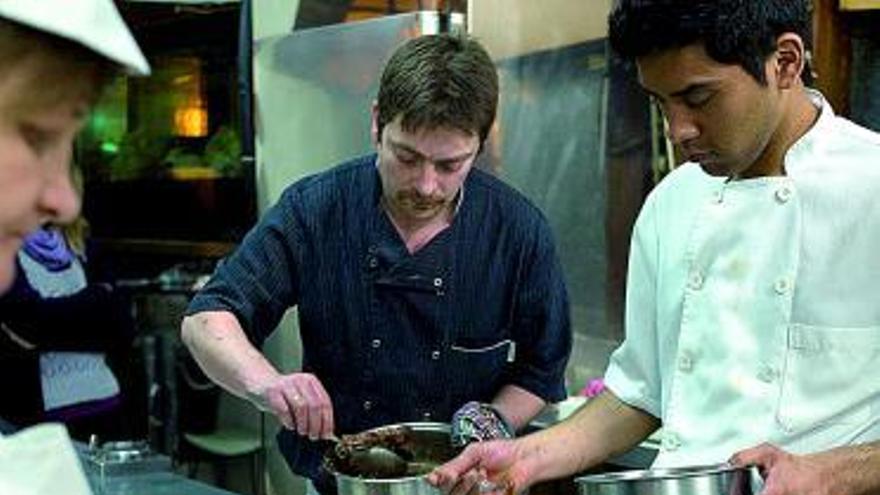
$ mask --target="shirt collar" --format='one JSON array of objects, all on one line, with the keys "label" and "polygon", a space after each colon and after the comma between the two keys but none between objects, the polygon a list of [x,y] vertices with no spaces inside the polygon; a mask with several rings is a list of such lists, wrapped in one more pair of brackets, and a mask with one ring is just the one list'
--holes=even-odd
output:
[{"label": "shirt collar", "polygon": [[790,171],[792,166],[796,167],[807,158],[821,152],[830,137],[835,135],[831,128],[836,117],[832,107],[819,91],[807,88],[808,95],[813,103],[819,110],[819,115],[812,127],[791,146],[786,154],[785,161],[786,170]]}]

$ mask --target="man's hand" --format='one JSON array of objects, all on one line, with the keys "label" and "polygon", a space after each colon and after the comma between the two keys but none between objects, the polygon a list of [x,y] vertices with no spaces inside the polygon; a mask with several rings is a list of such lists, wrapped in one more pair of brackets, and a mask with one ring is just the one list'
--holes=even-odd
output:
[{"label": "man's hand", "polygon": [[732,457],[731,462],[738,466],[754,465],[758,466],[764,479],[765,485],[761,495],[829,495],[835,492],[831,482],[832,477],[828,474],[829,463],[823,462],[821,455],[794,455],[767,443],[756,447],[739,452]]},{"label": "man's hand", "polygon": [[287,375],[281,375],[251,399],[260,409],[272,412],[287,429],[295,429],[299,435],[307,436],[312,440],[328,438],[332,436],[335,428],[332,404],[329,396],[324,387],[315,375],[308,373],[295,373]]},{"label": "man's hand", "polygon": [[437,468],[427,476],[427,481],[447,495],[465,495],[469,493],[490,493],[509,494],[521,492],[528,486],[528,475],[522,461],[523,456],[521,444],[514,440],[497,440],[470,444],[458,457]]},{"label": "man's hand", "polygon": [[297,373],[282,375],[248,339],[235,315],[228,311],[204,311],[185,317],[181,326],[181,338],[203,370],[211,379],[236,396],[246,398],[262,411],[272,412],[284,426],[312,439],[328,438],[333,434],[335,427],[331,400],[324,387],[315,375],[307,373]]},{"label": "man's hand", "polygon": [[737,453],[730,461],[736,465],[758,465],[765,480],[765,488],[761,495],[863,495],[880,493],[880,472],[877,468],[880,464],[880,442],[843,446],[820,452],[803,455],[795,455],[784,451],[774,446],[766,444]]}]

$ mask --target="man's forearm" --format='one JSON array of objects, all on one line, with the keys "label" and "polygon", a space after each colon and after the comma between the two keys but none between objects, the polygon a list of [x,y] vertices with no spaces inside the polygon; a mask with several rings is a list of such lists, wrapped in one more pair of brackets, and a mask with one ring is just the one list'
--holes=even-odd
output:
[{"label": "man's forearm", "polygon": [[621,401],[610,391],[606,391],[592,399],[581,409],[562,423],[533,435],[523,438],[523,449],[533,464],[528,471],[538,474],[534,482],[557,478],[584,471],[634,447],[659,427],[659,421],[654,417]]},{"label": "man's forearm", "polygon": [[520,430],[540,412],[546,404],[544,400],[528,391],[516,385],[505,385],[500,390],[491,403],[509,424],[516,430]]},{"label": "man's forearm", "polygon": [[833,488],[839,492],[851,495],[873,495],[880,494],[880,442],[841,447],[811,455],[824,466],[823,471],[829,475]]},{"label": "man's forearm", "polygon": [[181,332],[182,340],[208,377],[234,395],[250,400],[262,408],[266,407],[261,398],[261,392],[267,385],[278,378],[279,374],[263,355],[248,340],[235,316],[228,312],[219,311],[198,313],[184,319]]}]

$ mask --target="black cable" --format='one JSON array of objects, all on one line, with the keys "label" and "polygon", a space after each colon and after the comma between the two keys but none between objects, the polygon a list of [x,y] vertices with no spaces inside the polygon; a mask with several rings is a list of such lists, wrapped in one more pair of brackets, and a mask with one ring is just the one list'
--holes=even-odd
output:
[{"label": "black cable", "polygon": [[240,161],[243,173],[245,197],[250,199],[247,205],[248,215],[252,220],[256,220],[256,210],[255,137],[253,115],[253,83],[252,62],[253,42],[252,19],[252,0],[242,0],[240,4],[238,51],[237,63],[238,67],[238,96],[239,100],[241,133],[240,135],[241,149]]}]

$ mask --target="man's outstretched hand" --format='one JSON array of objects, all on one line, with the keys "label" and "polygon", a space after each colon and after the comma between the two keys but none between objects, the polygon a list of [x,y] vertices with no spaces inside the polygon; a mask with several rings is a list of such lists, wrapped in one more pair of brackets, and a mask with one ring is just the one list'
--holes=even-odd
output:
[{"label": "man's outstretched hand", "polygon": [[456,458],[437,468],[427,476],[427,481],[447,495],[488,494],[501,494],[510,495],[523,491],[528,485],[528,475],[525,470],[519,443],[513,440],[497,440],[471,444]]}]

